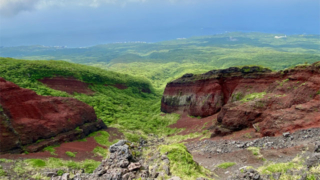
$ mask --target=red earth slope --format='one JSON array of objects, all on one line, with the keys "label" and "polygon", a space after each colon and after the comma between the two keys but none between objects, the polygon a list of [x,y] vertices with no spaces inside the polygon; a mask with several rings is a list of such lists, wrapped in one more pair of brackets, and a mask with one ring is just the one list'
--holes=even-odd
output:
[{"label": "red earth slope", "polygon": [[186,74],[181,78],[167,84],[162,99],[161,110],[166,113],[183,111],[193,116],[199,116],[204,117],[217,114],[217,119],[220,124],[213,128],[213,136],[227,134],[241,129],[253,127],[263,136],[271,136],[279,134],[283,132],[312,127],[320,127],[320,61],[311,65],[298,66],[292,69],[278,72],[271,72],[270,70],[258,67],[229,68],[224,70],[214,70],[200,75]]},{"label": "red earth slope", "polygon": [[106,127],[102,121],[97,119],[94,109],[90,106],[82,102],[72,98],[68,98],[44,96],[38,96],[35,92],[28,89],[24,89],[0,77],[0,153],[28,151],[29,152],[34,152],[40,150],[46,146],[82,138],[86,135],[92,132]]}]

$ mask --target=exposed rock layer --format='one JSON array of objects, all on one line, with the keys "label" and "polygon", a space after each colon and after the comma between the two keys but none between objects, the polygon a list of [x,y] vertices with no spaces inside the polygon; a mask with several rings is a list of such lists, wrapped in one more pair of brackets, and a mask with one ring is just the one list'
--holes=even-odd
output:
[{"label": "exposed rock layer", "polygon": [[92,132],[106,127],[102,121],[98,120],[92,107],[82,102],[72,98],[68,98],[44,96],[39,96],[33,91],[21,88],[13,83],[0,78],[0,153],[13,152],[20,152],[24,150],[31,152],[37,151],[49,145],[82,138],[86,135]]},{"label": "exposed rock layer", "polygon": [[67,77],[56,77],[52,78],[44,78],[40,80],[39,81],[51,88],[54,89],[67,92],[67,93],[72,94],[76,92],[76,93],[80,93],[90,95],[94,94],[94,91],[91,90],[88,83],[82,82],[75,78],[71,77],[65,78]]},{"label": "exposed rock layer", "polygon": [[254,126],[259,133],[264,136],[270,136],[285,132],[303,128],[316,127],[320,126],[320,61],[311,65],[298,66],[295,68],[279,72],[271,72],[270,70],[256,67],[231,68],[223,70],[214,70],[204,74],[198,75],[186,74],[181,78],[167,84],[164,94],[162,98],[161,110],[166,113],[186,111],[190,116],[198,116],[205,117],[218,113],[218,120],[222,126],[215,129],[215,135],[224,132],[228,132],[227,129],[232,131]]}]

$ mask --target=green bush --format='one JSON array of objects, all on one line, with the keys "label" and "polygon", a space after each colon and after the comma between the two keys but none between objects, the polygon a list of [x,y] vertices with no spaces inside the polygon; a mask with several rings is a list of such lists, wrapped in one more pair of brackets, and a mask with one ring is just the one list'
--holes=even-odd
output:
[{"label": "green bush", "polygon": [[57,173],[58,176],[62,176],[65,172],[62,170],[58,170]]},{"label": "green bush", "polygon": [[210,175],[210,171],[204,168],[194,161],[192,155],[188,152],[186,147],[181,143],[182,144],[161,145],[159,148],[161,154],[167,154],[168,157],[170,161],[170,166],[172,174],[176,175],[177,176],[184,177],[184,179],[195,179],[198,177],[205,177],[209,178],[208,176]]},{"label": "green bush", "polygon": [[40,159],[29,159],[24,161],[28,164],[29,164],[34,167],[37,168],[45,167],[46,166],[46,162],[44,160]]}]

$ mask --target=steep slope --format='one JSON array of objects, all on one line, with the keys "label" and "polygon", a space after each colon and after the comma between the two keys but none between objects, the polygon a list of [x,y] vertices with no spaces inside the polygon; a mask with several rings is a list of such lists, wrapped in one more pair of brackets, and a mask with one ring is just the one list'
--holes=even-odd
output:
[{"label": "steep slope", "polygon": [[218,71],[214,70],[200,75],[186,74],[181,78],[168,83],[162,98],[161,109],[164,112],[187,112],[189,115],[205,117],[218,113],[218,118],[219,126],[213,127],[213,136],[221,134],[226,134],[249,127],[253,127],[263,136],[272,136],[283,132],[310,127],[319,127],[320,117],[320,63],[318,62],[309,66],[305,65],[298,66],[292,69],[278,72],[271,72],[270,70],[254,66],[253,67],[233,68]]},{"label": "steep slope", "polygon": [[82,102],[72,98],[55,97],[45,96],[39,96],[33,91],[27,89],[23,89],[13,83],[6,80],[0,77],[0,127],[1,131],[0,138],[0,153],[13,152],[20,152],[24,150],[31,152],[37,151],[47,146],[58,143],[82,138],[90,133],[106,127],[102,121],[97,119],[94,109],[90,106]]},{"label": "steep slope", "polygon": [[[102,69],[89,66],[82,65],[61,61],[34,61],[18,60],[10,58],[0,58],[0,76],[7,80],[16,84],[21,87],[33,90],[36,94],[44,96],[71,97],[81,101],[93,107],[98,118],[102,120],[107,126],[111,125],[122,131],[127,138],[132,141],[138,141],[141,133],[168,133],[176,130],[166,127],[178,119],[177,115],[172,115],[162,116],[159,108],[160,104],[161,95],[153,89],[149,81],[143,78],[139,78]],[[136,133],[137,129],[140,133]]]}]

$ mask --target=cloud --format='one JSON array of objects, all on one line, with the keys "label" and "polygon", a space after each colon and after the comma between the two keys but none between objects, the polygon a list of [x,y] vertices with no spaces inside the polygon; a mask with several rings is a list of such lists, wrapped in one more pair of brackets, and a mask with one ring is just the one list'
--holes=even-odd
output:
[{"label": "cloud", "polygon": [[0,15],[6,17],[14,16],[15,15],[23,11],[31,11],[35,9],[36,7],[36,6],[40,0],[1,0],[0,3]]},{"label": "cloud", "polygon": [[[151,3],[151,0],[0,0],[0,16],[9,17],[19,14],[21,12],[26,11],[30,11],[40,9],[48,8],[56,6],[61,7],[70,7],[79,6],[94,7],[98,7],[102,5],[115,5],[126,6],[127,4],[136,3],[144,3],[150,1]],[[168,0],[166,1],[170,1],[172,0]]]}]

